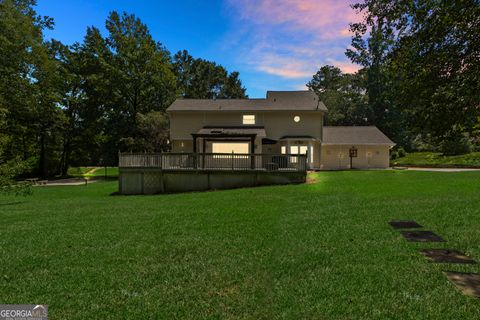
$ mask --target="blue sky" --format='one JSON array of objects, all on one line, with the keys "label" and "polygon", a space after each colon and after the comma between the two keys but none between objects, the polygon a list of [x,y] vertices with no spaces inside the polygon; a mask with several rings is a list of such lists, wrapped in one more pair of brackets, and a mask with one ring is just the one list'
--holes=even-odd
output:
[{"label": "blue sky", "polygon": [[37,12],[42,15],[47,15],[55,19],[55,29],[46,33],[47,38],[53,37],[67,44],[81,42],[88,26],[94,25],[104,31],[105,20],[111,10],[136,14],[148,27],[153,37],[162,43],[173,53],[186,48],[193,56],[215,61],[225,66],[229,71],[238,71],[250,97],[264,97],[266,90],[301,90],[321,65],[328,64],[336,65],[346,72],[354,72],[357,68],[343,55],[350,42],[348,23],[358,19],[346,0],[179,0],[175,1],[91,0],[38,0]]}]

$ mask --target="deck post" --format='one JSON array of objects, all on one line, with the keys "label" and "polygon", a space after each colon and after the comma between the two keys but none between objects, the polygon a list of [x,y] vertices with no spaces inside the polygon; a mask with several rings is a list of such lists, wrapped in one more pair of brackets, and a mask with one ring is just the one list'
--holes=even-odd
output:
[{"label": "deck post", "polygon": [[196,135],[192,135],[193,137],[193,153],[195,154],[197,151],[197,139]]},{"label": "deck post", "polygon": [[206,142],[205,138],[206,137],[202,138],[203,148],[202,154],[203,152],[202,159],[202,167],[204,170],[205,166],[205,158],[206,146]]},{"label": "deck post", "polygon": [[255,136],[252,136],[251,139],[251,168],[252,170],[255,169],[255,154],[254,156],[255,150]]}]

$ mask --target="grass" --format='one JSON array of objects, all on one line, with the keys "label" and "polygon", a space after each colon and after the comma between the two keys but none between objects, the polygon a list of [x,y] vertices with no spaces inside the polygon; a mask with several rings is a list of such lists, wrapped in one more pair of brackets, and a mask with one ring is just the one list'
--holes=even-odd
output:
[{"label": "grass", "polygon": [[468,154],[452,156],[445,156],[440,153],[428,152],[416,152],[414,153],[407,153],[405,157],[395,159],[391,161],[394,166],[401,165],[431,166],[446,167],[480,167],[480,152],[473,152]]},{"label": "grass", "polygon": [[[99,177],[105,177],[105,167],[70,167],[67,174],[73,177],[82,177],[86,178]],[[118,177],[118,167],[107,167],[106,170],[106,174],[108,178],[111,178]]]},{"label": "grass", "polygon": [[70,167],[68,170],[67,174],[70,176],[77,177],[82,177],[90,171],[96,168],[94,167]]},{"label": "grass", "polygon": [[[456,248],[480,260],[480,172],[446,173],[392,171],[321,172],[313,176],[317,183],[301,185],[279,186],[198,193],[151,196],[110,196],[117,188],[116,182],[100,182],[86,186],[52,187],[37,187],[33,196],[25,198],[0,196],[0,291],[1,303],[48,303],[50,319],[476,319],[480,318],[480,300],[462,295],[442,275],[442,270],[480,272],[479,265],[442,265],[429,263],[416,251],[421,248]],[[386,223],[391,219],[414,219],[445,238],[449,242],[438,244],[409,243]]]}]

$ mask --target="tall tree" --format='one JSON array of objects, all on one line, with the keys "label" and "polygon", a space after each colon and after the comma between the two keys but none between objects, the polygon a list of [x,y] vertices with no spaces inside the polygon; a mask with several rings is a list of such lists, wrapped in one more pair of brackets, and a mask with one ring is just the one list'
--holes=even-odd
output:
[{"label": "tall tree", "polygon": [[[346,54],[353,62],[362,66],[365,79],[365,87],[368,100],[368,104],[371,111],[370,116],[370,122],[378,127],[398,143],[403,144],[407,144],[408,136],[408,132],[405,128],[402,116],[392,98],[392,77],[387,67],[390,59],[389,54],[394,41],[393,30],[382,15],[374,18],[367,15],[364,21],[350,24],[350,29],[353,33],[351,48],[346,50]],[[361,12],[368,10],[367,6],[363,3],[357,3],[352,6],[354,10]]]},{"label": "tall tree", "polygon": [[374,123],[372,113],[367,101],[367,97],[365,93],[365,77],[364,72],[352,74],[345,74],[337,67],[327,65],[320,68],[307,85],[310,90],[314,91],[327,106],[329,111],[325,121],[327,125],[365,125]]},{"label": "tall tree", "polygon": [[246,98],[246,90],[242,85],[238,72],[234,72],[228,73],[224,67],[213,62],[201,59],[195,59],[185,50],[176,53],[173,58],[174,70],[176,75],[178,87],[180,91],[180,95],[185,98],[207,99],[218,98],[224,99],[239,98]]},{"label": "tall tree", "polygon": [[176,95],[176,86],[175,77],[172,70],[169,52],[159,43],[153,40],[145,24],[133,15],[124,14],[120,15],[115,11],[110,14],[106,22],[108,34],[107,38],[102,38],[98,29],[92,27],[88,30],[84,45],[83,51],[89,54],[89,58],[98,68],[97,73],[90,79],[98,85],[95,95],[101,100],[105,110],[105,132],[108,133],[107,140],[103,147],[105,151],[104,158],[106,162],[115,162],[117,150],[135,150],[139,147],[134,143],[138,132],[137,118],[139,113],[147,113],[151,111],[164,111],[174,99]]},{"label": "tall tree", "polygon": [[395,105],[401,110],[408,122],[409,129],[418,134],[430,135],[437,144],[441,146],[445,153],[451,152],[456,153],[461,152],[463,148],[452,148],[460,145],[466,134],[473,132],[480,109],[480,99],[477,93],[480,86],[480,46],[477,40],[480,35],[480,4],[477,0],[449,1],[365,0],[353,7],[364,13],[365,19],[361,24],[351,25],[356,34],[352,43],[357,52],[350,51],[349,54],[353,61],[361,56],[362,50],[366,48],[364,37],[373,42],[380,38],[383,55],[386,59],[380,62],[381,70],[386,70],[388,87],[382,90]]},{"label": "tall tree", "polygon": [[51,59],[49,50],[43,39],[42,30],[54,26],[51,18],[38,16],[34,9],[36,2],[32,0],[5,0],[0,2],[0,100],[2,104],[2,109],[6,110],[5,126],[2,126],[3,134],[8,136],[3,156],[5,160],[14,159],[18,163],[19,159],[24,161],[31,159],[32,163],[36,163],[40,174],[48,175],[47,156],[47,136],[58,119],[57,96],[52,87],[55,83],[54,77],[51,77],[57,69]]}]

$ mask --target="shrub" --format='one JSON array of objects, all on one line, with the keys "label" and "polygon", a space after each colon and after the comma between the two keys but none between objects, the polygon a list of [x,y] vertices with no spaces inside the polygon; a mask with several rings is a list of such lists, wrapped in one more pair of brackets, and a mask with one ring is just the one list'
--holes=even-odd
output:
[{"label": "shrub", "polygon": [[398,153],[396,151],[392,151],[390,155],[390,160],[394,160],[398,158]]},{"label": "shrub", "polygon": [[397,151],[397,154],[398,158],[405,157],[406,155],[406,153],[403,147],[399,147]]},{"label": "shrub", "polygon": [[465,154],[470,152],[472,148],[468,135],[460,133],[455,132],[445,136],[443,140],[440,144],[440,151],[445,155],[456,155]]}]

